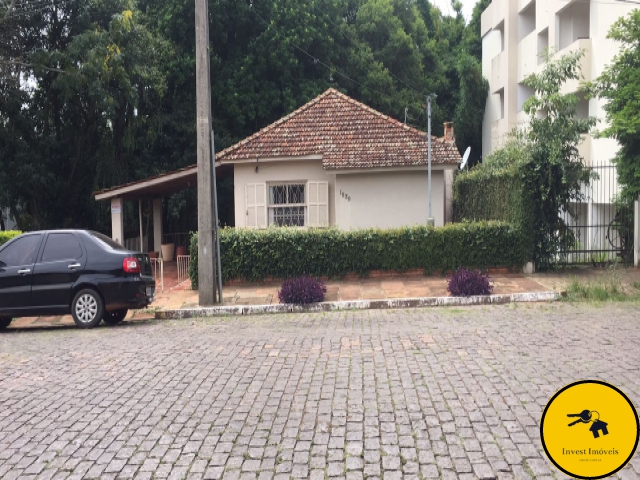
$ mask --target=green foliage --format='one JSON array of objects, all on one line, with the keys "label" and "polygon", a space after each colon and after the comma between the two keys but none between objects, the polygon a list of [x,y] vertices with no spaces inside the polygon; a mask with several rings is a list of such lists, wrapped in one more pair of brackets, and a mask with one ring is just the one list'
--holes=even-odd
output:
[{"label": "green foliage", "polygon": [[468,163],[471,168],[480,160],[482,152],[482,126],[489,85],[482,75],[481,65],[475,58],[463,52],[458,63],[458,72],[460,79],[460,97],[456,108],[454,120],[456,143],[459,151],[463,154],[467,147],[471,147],[471,152]]},{"label": "green foliage", "polygon": [[490,4],[492,0],[478,0],[473,9],[472,16],[464,33],[463,46],[467,53],[473,56],[476,60],[481,61],[482,59],[482,47],[481,24],[481,17],[483,12]]},{"label": "green foliage", "polygon": [[583,200],[582,188],[590,179],[590,170],[585,166],[577,148],[583,137],[595,124],[594,117],[580,118],[576,114],[577,96],[560,94],[560,88],[567,80],[580,80],[579,62],[583,52],[575,52],[557,59],[549,56],[543,72],[528,77],[524,83],[535,90],[535,95],[525,102],[524,109],[529,115],[529,126],[522,130],[513,132],[503,147],[492,153],[481,166],[456,177],[454,193],[454,210],[456,219],[479,220],[503,220],[511,223],[521,230],[528,239],[529,251],[537,269],[544,270],[552,267],[560,250],[574,244],[575,238],[561,216],[562,211],[573,212],[572,204]]},{"label": "green foliage", "polygon": [[617,174],[623,197],[630,201],[640,198],[640,104],[638,100],[638,91],[640,87],[640,10],[635,9],[626,17],[621,18],[613,24],[608,37],[620,43],[620,51],[606,68],[595,84],[591,85],[591,92],[606,100],[604,107],[608,124],[602,133],[605,136],[616,139],[621,146],[613,160],[617,167]]},{"label": "green foliage", "polygon": [[640,301],[640,285],[637,281],[629,284],[623,280],[624,273],[615,264],[610,267],[601,275],[597,279],[585,280],[577,278],[572,281],[567,288],[564,298],[566,301],[577,302],[593,302],[597,303],[611,301],[619,302],[624,301]]},{"label": "green foliage", "polygon": [[568,228],[561,214],[562,210],[573,213],[572,203],[584,201],[582,187],[590,182],[591,174],[579,154],[578,148],[583,136],[589,132],[596,122],[595,117],[580,118],[577,114],[578,97],[574,94],[563,95],[559,90],[566,81],[581,79],[580,60],[585,52],[575,51],[556,59],[547,53],[545,68],[540,74],[533,74],[526,78],[524,83],[535,91],[535,95],[526,101],[522,109],[529,114],[529,124],[525,136],[531,157],[531,164],[523,178],[526,190],[532,192],[535,200],[534,211],[536,218],[533,228],[533,238],[535,249],[534,261],[538,269],[544,270],[553,267],[558,251],[573,244],[575,240],[573,232]]},{"label": "green foliage", "polygon": [[1,245],[7,242],[13,238],[22,234],[22,232],[20,231],[0,231],[0,245]]},{"label": "green foliage", "polygon": [[[503,222],[454,223],[438,228],[420,226],[386,230],[373,229],[346,231],[331,229],[270,228],[265,230],[243,229],[221,229],[220,238],[223,281],[238,279],[249,281],[258,281],[267,278],[289,278],[305,274],[318,277],[340,278],[352,272],[365,276],[374,270],[397,270],[422,269],[427,273],[454,270],[461,266],[472,268],[503,267],[519,267],[527,261],[528,254],[525,242],[520,231]],[[190,250],[191,258],[190,275],[193,285],[197,285],[197,235],[193,235]]]},{"label": "green foliage", "polygon": [[[513,163],[504,168],[500,163],[496,164],[489,162],[466,172],[460,172],[456,177],[454,185],[454,221],[503,221],[512,225],[522,233],[527,258],[531,260],[534,254],[533,235],[533,226],[536,221],[534,192],[527,188],[529,183],[524,180],[531,167],[531,163],[517,166]],[[494,162],[502,162],[501,156],[505,153],[498,150],[491,157]],[[505,147],[507,153],[516,149],[512,142],[509,147]]]},{"label": "green foliage", "polygon": [[[192,233],[190,241],[189,250],[190,258],[189,269],[188,273],[191,280],[192,289],[198,289],[198,252],[197,233]],[[226,230],[222,230],[223,233]]]},{"label": "green foliage", "polygon": [[[196,157],[194,1],[179,0],[75,0],[71,2],[51,2],[15,16],[0,15],[0,209],[8,208],[21,229],[75,227],[109,231],[108,205],[94,203],[91,192],[194,164]],[[434,135],[442,134],[442,122],[452,120],[460,97],[468,106],[477,77],[469,78],[458,68],[461,51],[478,57],[480,6],[474,12],[473,26],[466,27],[456,0],[453,15],[444,14],[428,0],[316,0],[307,3],[294,0],[267,0],[258,2],[215,0],[209,2],[212,82],[212,107],[217,150],[228,147],[295,109],[331,86],[395,118],[404,119],[405,108],[409,108],[408,122],[424,129],[427,123],[422,105],[428,93],[438,93],[433,114]],[[183,204],[186,211],[193,207],[192,194],[172,199],[172,205]],[[136,229],[135,218],[125,214],[125,228]],[[233,186],[226,185],[220,192],[232,201]]]}]

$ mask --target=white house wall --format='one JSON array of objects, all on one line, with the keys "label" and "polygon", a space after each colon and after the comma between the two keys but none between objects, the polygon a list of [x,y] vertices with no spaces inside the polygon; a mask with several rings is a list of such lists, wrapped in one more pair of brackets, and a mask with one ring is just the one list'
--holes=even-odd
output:
[{"label": "white house wall", "polygon": [[[419,224],[426,225],[428,214],[427,170],[410,171],[336,174],[334,195],[335,203],[336,224],[340,229],[379,228],[394,228]],[[445,178],[443,170],[433,170],[432,175],[432,208],[436,226],[444,225],[445,216]]]},{"label": "white house wall", "polygon": [[[333,225],[335,221],[334,205],[333,201],[335,188],[335,174],[324,170],[321,160],[288,160],[277,162],[270,162],[264,161],[234,164],[234,191],[235,213],[235,227],[240,228],[247,226],[247,214],[245,194],[245,184],[252,183],[294,182],[321,181],[329,182],[329,222]],[[256,172],[256,165],[259,170]]]}]

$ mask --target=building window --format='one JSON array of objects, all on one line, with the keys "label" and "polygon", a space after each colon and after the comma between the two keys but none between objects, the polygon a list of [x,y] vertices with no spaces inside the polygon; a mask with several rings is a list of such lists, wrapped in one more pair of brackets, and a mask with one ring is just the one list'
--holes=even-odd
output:
[{"label": "building window", "polygon": [[269,225],[278,226],[305,226],[305,212],[306,208],[305,189],[305,184],[295,183],[287,183],[283,184],[275,184],[269,185],[269,202],[268,206],[269,214]]},{"label": "building window", "polygon": [[536,30],[536,4],[533,0],[519,15],[519,24],[518,28],[519,38],[520,42],[530,34]]},{"label": "building window", "polygon": [[544,52],[548,51],[549,45],[549,30],[547,27],[545,30],[538,34],[538,38],[537,53],[538,60],[537,64],[540,65],[546,62]]}]

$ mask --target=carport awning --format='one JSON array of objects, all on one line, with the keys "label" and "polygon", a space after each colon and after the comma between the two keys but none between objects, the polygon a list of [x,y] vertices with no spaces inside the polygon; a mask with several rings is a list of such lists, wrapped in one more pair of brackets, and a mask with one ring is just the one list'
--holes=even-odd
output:
[{"label": "carport awning", "polygon": [[135,200],[146,197],[151,198],[156,198],[178,192],[186,188],[197,186],[197,165],[194,165],[175,171],[159,175],[143,180],[122,185],[109,189],[93,193],[97,201],[115,198],[122,198],[128,200]]}]

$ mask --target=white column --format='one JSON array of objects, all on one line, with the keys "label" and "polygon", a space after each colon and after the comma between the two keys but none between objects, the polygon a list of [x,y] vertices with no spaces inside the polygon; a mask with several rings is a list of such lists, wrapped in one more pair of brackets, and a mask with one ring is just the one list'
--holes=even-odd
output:
[{"label": "white column", "polygon": [[123,223],[124,207],[123,209],[124,202],[122,198],[113,198],[111,201],[111,210],[112,232],[112,239],[124,246],[124,221]]},{"label": "white column", "polygon": [[640,199],[634,202],[634,263],[635,267],[640,267]]},{"label": "white column", "polygon": [[153,217],[154,239],[154,250],[161,253],[162,233],[162,199],[153,199]]}]

